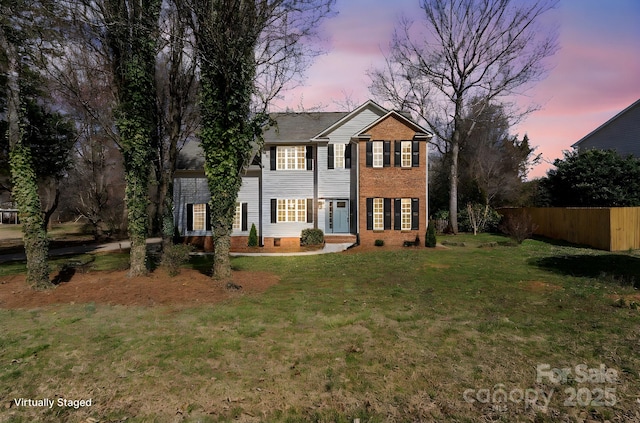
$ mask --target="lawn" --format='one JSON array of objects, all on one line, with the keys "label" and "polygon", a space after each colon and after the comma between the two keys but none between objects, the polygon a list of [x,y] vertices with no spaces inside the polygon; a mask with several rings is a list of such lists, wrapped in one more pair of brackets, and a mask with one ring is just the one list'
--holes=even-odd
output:
[{"label": "lawn", "polygon": [[[511,247],[502,236],[458,236],[447,249],[414,248],[295,257],[245,257],[232,259],[235,270],[275,273],[281,281],[260,295],[238,295],[215,305],[142,307],[76,303],[25,310],[1,310],[0,367],[0,421],[145,421],[341,422],[434,421],[469,422],[640,421],[640,296],[640,253],[610,253],[533,240]],[[53,408],[18,406],[13,399],[52,399]],[[60,407],[58,400],[76,400]]]}]

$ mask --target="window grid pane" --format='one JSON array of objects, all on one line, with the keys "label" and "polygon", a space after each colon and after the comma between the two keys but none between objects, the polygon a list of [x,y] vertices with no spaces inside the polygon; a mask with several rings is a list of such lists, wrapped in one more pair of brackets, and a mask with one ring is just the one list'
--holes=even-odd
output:
[{"label": "window grid pane", "polygon": [[373,167],[383,167],[383,142],[381,141],[374,141],[372,146],[373,158]]},{"label": "window grid pane", "polygon": [[401,166],[404,167],[411,167],[412,163],[412,146],[410,141],[402,141],[401,144]]},{"label": "window grid pane", "polygon": [[193,230],[206,230],[206,204],[193,204]]},{"label": "window grid pane", "polygon": [[305,146],[293,146],[289,147],[283,146],[278,146],[276,149],[276,170],[306,170],[306,151]]},{"label": "window grid pane", "polygon": [[342,144],[334,144],[334,168],[336,169],[340,169],[344,168],[344,154],[346,145]]},{"label": "window grid pane", "polygon": [[277,211],[278,215],[277,222],[306,222],[306,199],[278,199],[277,204],[278,209]]},{"label": "window grid pane", "polygon": [[241,228],[242,215],[241,208],[241,203],[237,202],[236,201],[235,215],[234,213],[233,229],[238,230],[242,229]]},{"label": "window grid pane", "polygon": [[373,198],[373,230],[384,230],[384,220],[383,222],[384,211],[383,198]]},{"label": "window grid pane", "polygon": [[411,198],[401,198],[401,230],[411,230],[411,220],[412,216],[411,209]]}]

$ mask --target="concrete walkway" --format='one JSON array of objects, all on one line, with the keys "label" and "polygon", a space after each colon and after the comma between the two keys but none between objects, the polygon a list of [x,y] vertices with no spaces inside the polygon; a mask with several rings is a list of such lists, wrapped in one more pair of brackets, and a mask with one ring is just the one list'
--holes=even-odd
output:
[{"label": "concrete walkway", "polygon": [[[49,257],[75,254],[96,253],[106,252],[123,251],[130,249],[130,241],[125,240],[102,244],[91,244],[53,249],[49,250]],[[323,249],[314,251],[291,253],[230,253],[231,256],[285,256],[310,255],[332,253],[343,251],[350,247],[352,243],[326,243]],[[19,253],[5,254],[0,254],[0,264],[13,261],[22,261],[27,259],[24,252]],[[148,238],[147,245],[161,244],[161,238]],[[200,253],[204,255],[209,253]]]}]

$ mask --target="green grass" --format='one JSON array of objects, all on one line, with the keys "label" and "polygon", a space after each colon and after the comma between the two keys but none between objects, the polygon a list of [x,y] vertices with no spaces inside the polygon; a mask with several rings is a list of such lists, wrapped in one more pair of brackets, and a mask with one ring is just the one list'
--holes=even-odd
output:
[{"label": "green grass", "polygon": [[[637,294],[640,263],[639,252],[609,253],[528,239],[520,246],[507,246],[505,238],[492,235],[457,235],[451,239],[466,244],[443,250],[416,249],[292,257],[245,257],[232,259],[234,269],[276,272],[282,280],[261,296],[241,296],[217,305],[176,309],[79,304],[32,310],[0,310],[3,331],[0,340],[0,398],[5,402],[18,397],[92,399],[92,407],[83,409],[0,408],[0,421],[82,421],[90,417],[103,421],[184,421],[349,422],[423,421],[536,421],[577,421],[587,415],[593,420],[630,421],[636,416],[640,394],[640,311],[613,305],[616,297]],[[572,379],[561,385],[536,380],[536,365],[547,363],[553,368],[574,368],[582,363],[596,370],[601,364],[618,373],[616,384],[579,383]],[[546,411],[520,403],[467,403],[463,395],[467,390],[555,392]],[[597,388],[615,388],[616,405],[565,407],[570,388],[597,393]],[[210,269],[206,258],[194,259],[193,267]]]}]

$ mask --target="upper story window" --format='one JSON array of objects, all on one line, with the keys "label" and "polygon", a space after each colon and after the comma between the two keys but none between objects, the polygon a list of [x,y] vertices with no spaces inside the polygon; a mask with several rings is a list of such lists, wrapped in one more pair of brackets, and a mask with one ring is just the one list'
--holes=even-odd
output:
[{"label": "upper story window", "polygon": [[334,168],[337,169],[341,169],[345,167],[345,156],[345,145],[343,144],[337,144],[335,145],[334,146]]},{"label": "upper story window", "polygon": [[401,144],[401,167],[411,167],[412,165],[412,145],[411,141],[402,141]]},{"label": "upper story window", "polygon": [[383,167],[383,142],[381,141],[374,141],[372,143],[373,163],[373,167],[375,167],[379,168]]},{"label": "upper story window", "polygon": [[306,170],[305,156],[306,152],[305,146],[278,146],[276,150],[276,156],[277,170]]}]

